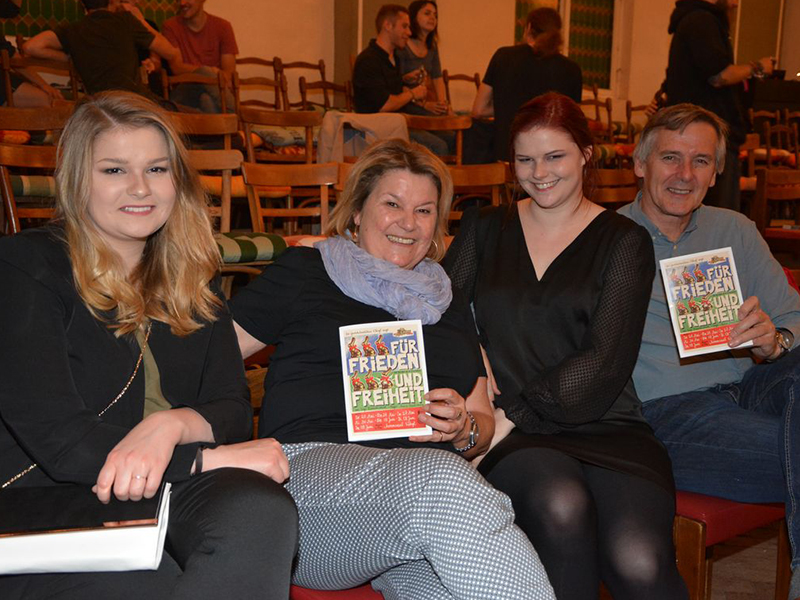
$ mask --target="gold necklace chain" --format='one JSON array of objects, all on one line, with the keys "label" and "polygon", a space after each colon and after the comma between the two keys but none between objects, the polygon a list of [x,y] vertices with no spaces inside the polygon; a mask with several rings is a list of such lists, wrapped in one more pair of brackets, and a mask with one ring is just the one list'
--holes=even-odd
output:
[{"label": "gold necklace chain", "polygon": [[[99,418],[109,409],[121,399],[127,391],[135,378],[137,374],[144,355],[145,350],[147,346],[152,326],[152,322],[148,324],[140,354],[135,365],[133,372],[128,380],[120,392],[103,410],[98,413]],[[0,489],[4,489],[12,484],[39,466],[37,463],[33,463],[12,477],[1,485]]]}]

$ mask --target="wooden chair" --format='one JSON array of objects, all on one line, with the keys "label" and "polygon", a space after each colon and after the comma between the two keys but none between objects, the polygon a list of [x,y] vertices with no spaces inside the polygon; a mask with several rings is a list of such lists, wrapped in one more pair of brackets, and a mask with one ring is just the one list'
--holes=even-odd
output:
[{"label": "wooden chair", "polygon": [[[299,162],[312,163],[314,159],[313,128],[321,126],[323,117],[322,113],[314,111],[269,111],[256,108],[240,107],[239,114],[245,133],[247,153],[247,161],[252,162]],[[290,155],[264,151],[255,149],[252,140],[254,126],[288,127],[301,127],[305,129],[305,150],[303,154]]]},{"label": "wooden chair", "polygon": [[456,155],[448,157],[441,157],[447,161],[452,161],[457,165],[461,165],[463,157],[463,132],[471,127],[472,123],[472,119],[469,115],[425,116],[421,116],[404,114],[409,129],[418,129],[428,131],[454,131],[456,136]]},{"label": "wooden chair", "polygon": [[[239,150],[227,150],[189,150],[189,156],[190,162],[195,169],[202,174],[211,172],[214,179],[219,178],[219,205],[213,205],[209,207],[210,217],[219,219],[218,231],[225,233],[230,232],[232,191],[232,173],[240,169],[244,158]],[[203,181],[209,196],[216,196],[216,185],[211,184],[208,174]]]},{"label": "wooden chair", "polygon": [[[772,203],[795,201],[800,201],[800,170],[794,169],[757,169],[756,174],[757,179],[756,192],[752,203],[750,217],[756,224],[757,228],[768,244],[773,253],[784,252],[800,255],[800,230],[771,226],[770,211]],[[793,226],[797,226],[796,219]]]},{"label": "wooden chair", "polygon": [[781,119],[779,110],[772,111],[766,110],[755,110],[751,108],[748,111],[748,119],[752,131],[759,134],[759,135],[763,141],[764,127],[765,124],[776,125],[780,124]]},{"label": "wooden chair", "polygon": [[679,490],[676,494],[676,515],[673,527],[673,532],[678,569],[687,586],[690,600],[705,600],[711,597],[711,576],[714,546],[758,528],[780,521],[779,529],[775,600],[785,600],[788,594],[789,580],[791,575],[789,542],[784,519],[784,505],[766,504],[746,504]]},{"label": "wooden chair", "polygon": [[[610,97],[600,101],[599,97],[583,99],[580,103],[583,106],[592,107],[587,110],[594,113],[593,118],[591,114],[588,116],[597,124],[592,127],[592,131],[597,141],[601,143],[613,143],[614,139],[612,113],[612,102]],[[604,109],[606,120],[604,124],[601,114],[601,109]]]},{"label": "wooden chair", "polygon": [[627,143],[632,144],[636,143],[636,139],[641,130],[638,131],[633,121],[633,118],[636,113],[640,113],[645,116],[646,121],[646,112],[648,108],[648,105],[633,105],[629,99],[626,103],[626,127],[625,131]]},{"label": "wooden chair", "polygon": [[591,200],[602,205],[613,205],[615,209],[623,205],[634,201],[638,192],[638,184],[636,176],[632,169],[597,169],[597,187],[592,196]]},{"label": "wooden chair", "polygon": [[284,62],[279,58],[276,58],[280,72],[287,81],[287,89],[282,89],[283,99],[283,105],[285,110],[300,109],[303,107],[303,103],[302,96],[300,100],[293,102],[288,98],[288,83],[286,71],[295,69],[299,69],[315,71],[319,74],[319,81],[326,82],[325,65],[323,58],[316,63],[302,61]]},{"label": "wooden chair", "polygon": [[26,108],[0,107],[0,130],[17,130],[31,132],[54,132],[53,144],[57,141],[57,135],[62,130],[73,111],[73,105],[64,103],[48,108]]},{"label": "wooden chair", "polygon": [[768,122],[764,122],[764,137],[766,152],[766,167],[769,169],[780,165],[773,163],[773,159],[778,160],[777,154],[774,150],[783,150],[794,156],[793,165],[791,159],[787,165],[796,169],[800,169],[800,145],[798,142],[798,126],[796,122],[791,125],[773,125]]},{"label": "wooden chair", "polygon": [[[279,72],[275,79],[261,76],[243,77],[237,72],[233,74],[232,83],[236,113],[240,112],[242,107],[247,107],[276,110],[282,110],[282,103],[286,92],[286,80]],[[260,94],[257,98],[241,99],[242,91]],[[271,96],[272,101],[268,100]]]},{"label": "wooden chair", "polygon": [[448,70],[444,69],[442,72],[442,76],[445,89],[447,105],[452,106],[450,87],[450,81],[461,81],[474,83],[477,92],[481,82],[480,76],[477,72],[472,75],[462,74],[450,74]]},{"label": "wooden chair", "polygon": [[[2,198],[5,215],[5,233],[14,234],[21,232],[21,219],[51,219],[54,213],[54,184],[51,176],[56,166],[56,146],[19,146],[0,144],[0,194]],[[16,177],[18,190],[28,182],[33,187],[41,188],[41,193],[36,193],[37,201],[30,206],[18,205],[11,174],[18,176],[23,168],[27,174],[32,170],[43,173],[44,177],[32,180]]]},{"label": "wooden chair", "polygon": [[[338,181],[338,163],[290,165],[270,165],[245,162],[242,167],[245,182],[247,189],[254,231],[259,232],[265,231],[264,219],[284,218],[290,225],[284,227],[284,233],[292,233],[299,218],[318,218],[320,227],[324,230],[327,225],[329,210],[329,191]],[[282,194],[286,199],[286,205],[282,207],[262,206],[261,194],[265,189],[268,193],[268,200],[275,198],[274,192],[276,188],[289,191]],[[298,188],[314,188],[316,198],[307,198],[298,204],[294,202]],[[273,228],[270,222],[269,230]]]},{"label": "wooden chair", "polygon": [[162,95],[165,100],[169,100],[171,90],[175,87],[182,84],[198,84],[217,88],[220,100],[220,111],[223,113],[227,112],[229,103],[227,97],[229,86],[225,75],[221,72],[214,76],[205,76],[193,73],[177,75],[167,75],[166,70],[161,70]]},{"label": "wooden chair", "polygon": [[[343,108],[345,112],[353,112],[352,91],[351,81],[347,81],[344,85],[334,83],[323,80],[308,82],[305,77],[299,77],[299,86],[301,99],[300,106],[303,111],[311,110],[315,106],[329,110],[335,107],[335,96],[337,93],[342,95],[344,102]],[[323,103],[313,101],[308,99],[309,92],[314,93],[318,91],[322,93]]]},{"label": "wooden chair", "polygon": [[484,205],[500,206],[502,199],[502,191],[505,187],[506,177],[506,168],[503,163],[498,162],[489,164],[471,165],[457,165],[448,167],[454,186],[454,197],[449,217],[452,221],[461,219],[463,212],[461,205],[475,201]]}]

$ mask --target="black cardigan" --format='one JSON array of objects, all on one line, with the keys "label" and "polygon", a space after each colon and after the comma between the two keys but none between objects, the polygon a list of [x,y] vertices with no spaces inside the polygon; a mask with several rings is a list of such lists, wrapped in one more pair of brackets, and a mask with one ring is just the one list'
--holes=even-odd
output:
[{"label": "black cardigan", "polygon": [[[96,416],[121,390],[133,372],[140,350],[133,336],[115,337],[111,328],[91,315],[75,289],[69,258],[58,228],[43,228],[0,240],[0,448],[0,484],[34,462],[40,466],[13,485],[49,485],[60,481],[93,484],[110,450],[142,419],[144,398],[144,371],[141,367],[129,390],[101,419]],[[190,406],[210,423],[217,444],[236,442],[250,438],[252,415],[242,361],[229,313],[225,308],[217,321],[188,336],[174,337],[166,324],[154,322],[149,344],[159,368],[163,394],[174,407]],[[170,482],[188,478],[198,444],[177,446],[164,478]]]}]

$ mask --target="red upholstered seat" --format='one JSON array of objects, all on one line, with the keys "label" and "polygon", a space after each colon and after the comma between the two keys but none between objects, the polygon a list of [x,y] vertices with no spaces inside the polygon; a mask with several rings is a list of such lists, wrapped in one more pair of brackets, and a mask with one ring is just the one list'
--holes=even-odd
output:
[{"label": "red upholstered seat", "polygon": [[706,534],[705,545],[708,547],[784,518],[784,504],[747,504],[689,492],[679,491],[676,494],[676,514],[682,516],[705,523],[706,527]]},{"label": "red upholstered seat", "polygon": [[711,557],[714,545],[777,521],[782,522],[779,528],[775,599],[783,600],[787,597],[790,574],[790,548],[784,520],[784,506],[780,504],[747,504],[679,490],[676,494],[676,514],[673,531],[678,569],[687,586],[690,600],[703,600],[710,597]]},{"label": "red upholstered seat", "polygon": [[372,589],[370,585],[368,584],[360,587],[347,590],[335,591],[328,591],[314,590],[303,588],[296,586],[291,586],[290,596],[290,600],[382,600],[383,596]]}]

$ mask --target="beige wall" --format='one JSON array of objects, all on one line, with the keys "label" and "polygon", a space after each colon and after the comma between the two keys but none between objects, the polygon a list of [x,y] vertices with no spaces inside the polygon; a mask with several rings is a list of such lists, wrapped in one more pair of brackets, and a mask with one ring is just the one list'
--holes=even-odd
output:
[{"label": "beige wall", "polygon": [[[241,56],[256,56],[264,58],[279,56],[286,62],[299,60],[313,62],[324,59],[331,78],[333,74],[334,60],[334,0],[207,0],[204,8],[209,12],[232,22]],[[304,72],[288,71],[289,93],[292,100],[299,99],[297,79]],[[253,72],[242,68],[241,73],[245,76]]]},{"label": "beige wall", "polygon": [[[442,67],[452,73],[480,73],[481,79],[496,48],[514,43],[514,0],[438,0],[440,20],[439,31],[441,40],[440,55]],[[457,82],[451,85],[454,109],[459,110],[470,110],[475,94],[474,85]]]},{"label": "beige wall", "polygon": [[786,75],[786,79],[800,80],[800,35],[797,34],[800,29],[800,2],[796,0],[787,0],[785,4],[783,19],[783,34],[781,47],[780,62],[779,66],[787,71]]}]

